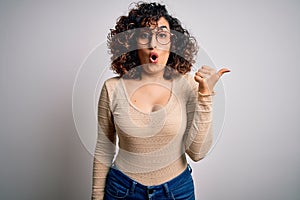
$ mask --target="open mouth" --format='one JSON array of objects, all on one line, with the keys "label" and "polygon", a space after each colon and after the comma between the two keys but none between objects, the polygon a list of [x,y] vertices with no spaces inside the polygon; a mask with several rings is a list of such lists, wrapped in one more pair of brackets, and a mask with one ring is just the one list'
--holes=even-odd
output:
[{"label": "open mouth", "polygon": [[149,60],[150,60],[150,63],[157,63],[158,61],[158,54],[154,52],[151,52]]}]

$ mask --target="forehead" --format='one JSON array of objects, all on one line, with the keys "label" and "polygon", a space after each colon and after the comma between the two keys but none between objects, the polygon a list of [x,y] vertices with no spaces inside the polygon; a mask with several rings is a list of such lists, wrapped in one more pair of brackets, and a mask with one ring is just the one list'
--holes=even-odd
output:
[{"label": "forehead", "polygon": [[159,27],[157,28],[163,27],[168,28],[166,29],[170,30],[169,24],[167,20],[163,17],[159,18],[159,20],[157,21],[157,25],[151,25],[150,28],[153,29]]}]

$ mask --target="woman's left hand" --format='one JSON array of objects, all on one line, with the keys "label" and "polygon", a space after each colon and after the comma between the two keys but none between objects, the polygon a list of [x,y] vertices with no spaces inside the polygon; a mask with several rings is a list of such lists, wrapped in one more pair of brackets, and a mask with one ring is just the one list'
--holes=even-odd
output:
[{"label": "woman's left hand", "polygon": [[220,78],[224,73],[230,72],[230,70],[226,68],[221,68],[217,73],[216,70],[208,66],[202,66],[195,74],[195,78],[194,76],[195,81],[199,83],[199,92],[204,95],[209,95],[213,93],[213,89],[215,85]]}]

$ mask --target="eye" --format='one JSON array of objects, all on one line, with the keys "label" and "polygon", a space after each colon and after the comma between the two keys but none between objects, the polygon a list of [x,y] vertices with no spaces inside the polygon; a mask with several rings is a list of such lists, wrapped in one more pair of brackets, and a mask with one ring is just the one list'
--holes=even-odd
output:
[{"label": "eye", "polygon": [[150,34],[146,32],[141,32],[143,33],[140,33],[139,37],[142,39],[148,39],[150,36]]},{"label": "eye", "polygon": [[160,32],[157,34],[157,38],[158,37],[163,39],[168,37],[168,34],[164,32]]},{"label": "eye", "polygon": [[168,36],[164,33],[160,33],[159,32],[158,37],[163,38],[167,37]]}]

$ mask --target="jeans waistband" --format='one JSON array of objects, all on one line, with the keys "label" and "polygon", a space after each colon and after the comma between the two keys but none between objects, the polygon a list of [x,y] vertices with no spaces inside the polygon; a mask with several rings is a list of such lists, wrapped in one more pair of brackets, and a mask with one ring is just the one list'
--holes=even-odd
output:
[{"label": "jeans waistband", "polygon": [[119,176],[121,176],[121,177],[125,184],[130,185],[132,185],[131,190],[133,190],[137,187],[145,190],[154,189],[163,189],[165,190],[171,187],[175,187],[179,185],[183,181],[184,181],[186,177],[192,173],[192,169],[190,165],[188,164],[186,169],[180,174],[171,180],[159,185],[147,186],[144,185],[132,179],[125,174],[120,170],[119,170],[115,164],[114,163],[111,167],[111,170]]}]

